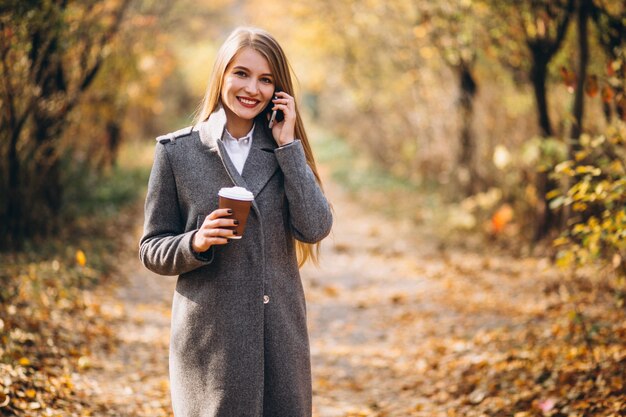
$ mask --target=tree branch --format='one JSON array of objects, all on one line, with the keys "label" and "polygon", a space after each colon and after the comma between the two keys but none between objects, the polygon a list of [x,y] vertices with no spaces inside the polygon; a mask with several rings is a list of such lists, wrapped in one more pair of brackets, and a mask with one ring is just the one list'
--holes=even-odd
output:
[{"label": "tree branch", "polygon": [[[10,73],[9,66],[7,62],[10,45],[8,45],[3,34],[1,37],[2,41],[0,53],[0,57],[2,64],[3,85],[5,92],[7,113],[6,117],[10,128],[12,131],[16,125],[15,120],[15,110],[14,95],[10,80]],[[0,22],[0,33],[4,34],[6,29],[4,22]]]},{"label": "tree branch", "polygon": [[565,9],[565,14],[563,20],[558,24],[556,36],[549,51],[550,56],[554,55],[558,50],[566,34],[570,19],[573,13],[575,5],[575,0],[569,0]]},{"label": "tree branch", "polygon": [[93,81],[101,68],[105,57],[102,53],[102,50],[110,43],[112,39],[118,32],[122,22],[125,13],[132,0],[123,0],[120,6],[114,13],[114,21],[108,31],[103,35],[98,43],[99,52],[95,61],[91,67],[86,71],[84,76],[77,89],[67,103],[68,110],[74,107],[78,101],[82,92],[86,90]]},{"label": "tree branch", "polygon": [[[11,48],[10,44],[6,44],[6,39],[2,35],[2,40],[0,58],[2,65],[2,75],[3,85],[7,102],[7,119],[12,136],[19,135],[29,115],[34,103],[33,95],[29,98],[22,114],[18,115],[16,100],[17,96],[13,88],[11,80],[11,66],[8,62],[8,55]],[[4,34],[4,23],[0,23],[0,29]]]}]

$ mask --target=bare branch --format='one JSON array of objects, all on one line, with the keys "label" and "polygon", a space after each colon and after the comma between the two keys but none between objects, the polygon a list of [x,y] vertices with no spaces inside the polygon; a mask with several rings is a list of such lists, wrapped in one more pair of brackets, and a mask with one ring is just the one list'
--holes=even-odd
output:
[{"label": "bare branch", "polygon": [[10,70],[7,62],[10,46],[4,37],[5,29],[5,23],[0,21],[0,32],[3,34],[0,38],[2,41],[0,45],[0,57],[2,64],[3,85],[5,92],[7,114],[6,116],[9,126],[13,131],[15,124],[15,109],[13,89],[12,88],[10,78]]},{"label": "bare branch", "polygon": [[563,19],[558,25],[557,29],[557,33],[555,38],[551,45],[549,52],[550,56],[554,55],[558,50],[566,34],[570,19],[574,11],[574,0],[568,0]]},{"label": "bare branch", "polygon": [[[18,137],[28,117],[34,102],[32,95],[25,106],[23,114],[18,115],[16,100],[17,95],[14,90],[11,79],[11,67],[8,61],[9,57],[8,57],[11,47],[4,36],[1,36],[2,40],[0,54],[0,59],[2,63],[2,73],[3,85],[5,92],[7,111],[7,120],[11,131],[11,135]],[[4,23],[0,23],[0,29],[4,34]]]},{"label": "bare branch", "polygon": [[[100,52],[93,64],[86,72],[77,89],[67,102],[68,110],[74,107],[78,101],[81,92],[87,89],[94,79],[101,67],[105,57]],[[123,0],[119,8],[114,13],[114,21],[108,31],[103,35],[98,43],[99,52],[103,50],[105,46],[109,44],[114,36],[118,33],[120,27],[125,13],[132,0]]]}]

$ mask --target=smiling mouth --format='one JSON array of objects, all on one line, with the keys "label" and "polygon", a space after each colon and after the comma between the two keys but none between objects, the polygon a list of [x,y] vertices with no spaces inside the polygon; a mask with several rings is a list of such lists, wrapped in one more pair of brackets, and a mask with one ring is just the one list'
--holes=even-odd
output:
[{"label": "smiling mouth", "polygon": [[237,99],[240,103],[246,107],[251,108],[255,107],[260,101],[258,100],[250,99],[238,96]]}]

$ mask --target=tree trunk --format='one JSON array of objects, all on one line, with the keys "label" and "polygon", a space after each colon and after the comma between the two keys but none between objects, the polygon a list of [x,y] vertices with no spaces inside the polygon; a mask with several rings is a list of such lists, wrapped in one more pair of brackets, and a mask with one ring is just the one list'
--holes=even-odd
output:
[{"label": "tree trunk", "polygon": [[[31,205],[33,212],[25,213],[30,228],[29,235],[45,233],[53,231],[57,223],[62,201],[62,187],[60,173],[61,168],[58,156],[57,144],[63,129],[68,114],[67,101],[67,86],[64,73],[58,33],[52,32],[53,37],[42,56],[42,71],[36,74],[41,90],[38,102],[33,113],[33,130],[31,134],[35,148],[34,180],[32,197],[35,204]],[[60,100],[64,103],[62,108],[52,112],[48,104],[54,100]],[[42,34],[38,32],[33,35],[33,45],[40,49]],[[44,213],[45,222],[39,221]]]},{"label": "tree trunk", "polygon": [[[553,132],[548,111],[548,107],[546,89],[547,67],[549,59],[543,52],[540,47],[536,47],[531,50],[533,58],[533,63],[531,72],[531,76],[537,109],[537,113],[540,131],[543,137],[549,137],[553,135]],[[553,221],[553,214],[549,207],[546,196],[551,187],[547,172],[538,172],[536,179],[536,188],[539,202],[536,212],[536,219],[533,239],[535,243],[547,235],[549,228]]]},{"label": "tree trunk", "polygon": [[120,143],[122,138],[122,131],[121,126],[118,119],[116,118],[108,122],[107,121],[106,130],[107,146],[105,162],[106,166],[109,167],[115,166],[117,163],[117,159],[119,148]]},{"label": "tree trunk", "polygon": [[549,137],[553,135],[553,133],[548,110],[546,87],[547,69],[549,58],[545,56],[539,48],[532,49],[533,61],[531,72],[531,78],[537,109],[537,114],[539,126],[543,137]]},{"label": "tree trunk", "polygon": [[[58,154],[56,142],[63,132],[63,128],[58,119],[52,119],[45,117],[37,117],[36,114],[35,121],[34,138],[38,148],[35,173],[36,177],[36,187],[35,196],[41,200],[40,204],[47,209],[50,216],[44,225],[40,225],[40,227],[45,227],[46,231],[53,231],[57,216],[60,212],[63,192],[60,173],[61,169]],[[61,119],[62,123],[65,121]]]},{"label": "tree trunk", "polygon": [[612,122],[612,111],[611,104],[612,103],[603,101],[602,104],[602,110],[605,117],[606,123],[609,124]]},{"label": "tree trunk", "polygon": [[578,42],[579,51],[577,88],[576,88],[574,105],[573,109],[574,123],[572,127],[571,135],[570,158],[573,158],[574,153],[579,149],[579,139],[583,129],[584,102],[585,88],[585,81],[587,77],[587,70],[589,59],[588,24],[588,19],[590,12],[590,0],[579,0],[577,14]]},{"label": "tree trunk", "polygon": [[[42,4],[25,4],[21,15],[16,15],[16,21],[0,24],[0,58],[3,86],[0,97],[7,115],[2,114],[2,126],[9,131],[3,136],[8,142],[6,157],[8,179],[2,184],[8,194],[2,200],[0,211],[4,219],[0,227],[0,246],[10,248],[26,238],[54,230],[60,219],[58,215],[61,210],[63,190],[59,141],[68,121],[68,115],[99,72],[106,55],[104,51],[118,31],[124,14],[132,0],[122,0],[109,17],[95,18],[92,32],[82,27],[72,28],[65,19],[68,0],[56,0]],[[13,65],[12,45],[1,36],[7,33],[19,40],[18,58],[27,63],[28,68]],[[73,39],[78,33],[89,37],[84,44]],[[67,60],[66,52],[71,50],[79,61]],[[68,78],[64,65],[72,65],[73,69]],[[19,97],[19,105],[14,104],[14,97]],[[85,8],[94,7],[98,1]]]},{"label": "tree trunk", "polygon": [[8,191],[6,211],[6,224],[2,227],[5,231],[4,235],[8,238],[3,242],[2,246],[8,248],[18,241],[23,231],[21,216],[22,210],[22,199],[20,193],[20,184],[19,180],[20,174],[20,166],[17,151],[17,143],[20,132],[16,129],[12,129],[9,147],[8,158],[9,165],[8,168]]},{"label": "tree trunk", "polygon": [[460,151],[458,157],[458,166],[467,173],[467,178],[464,186],[464,190],[467,195],[475,194],[480,188],[480,177],[475,164],[475,160],[476,146],[472,127],[474,115],[474,98],[477,92],[477,85],[471,72],[469,63],[463,62],[457,68],[457,72],[459,79],[460,92],[459,103],[459,110],[461,122],[460,135]]},{"label": "tree trunk", "polygon": [[[591,11],[590,8],[591,5],[589,0],[579,0],[577,3],[577,22],[578,44],[578,74],[573,109],[572,111],[574,120],[570,135],[570,142],[568,148],[568,155],[570,160],[575,160],[575,153],[581,149],[580,144],[580,139],[583,129],[584,106],[585,90],[585,82],[587,78],[587,73],[589,58],[588,25],[588,20]],[[564,206],[561,219],[561,229],[567,228],[567,223],[571,216],[571,206]],[[566,187],[569,189],[572,181],[568,179]]]}]

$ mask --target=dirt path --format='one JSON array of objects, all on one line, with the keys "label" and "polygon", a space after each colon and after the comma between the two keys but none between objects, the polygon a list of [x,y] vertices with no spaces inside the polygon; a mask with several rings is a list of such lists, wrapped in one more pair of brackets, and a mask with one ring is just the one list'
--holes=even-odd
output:
[{"label": "dirt path", "polygon": [[[99,403],[102,415],[117,416],[133,416],[154,417],[171,415],[168,374],[168,355],[171,301],[177,277],[161,276],[154,274],[142,266],[134,250],[126,259],[122,259],[122,271],[130,271],[126,277],[117,285],[105,288],[96,296],[101,299],[101,312],[110,318],[112,334],[118,337],[113,349],[94,352],[94,361],[89,372],[84,374],[84,380],[91,389],[88,395]],[[128,247],[135,247],[142,229],[138,226],[128,237]]]},{"label": "dirt path", "polygon": [[[468,372],[503,353],[490,341],[492,331],[515,327],[531,320],[547,308],[548,298],[528,296],[537,291],[537,282],[552,273],[545,261],[513,259],[439,250],[436,242],[407,222],[389,220],[369,212],[352,201],[334,184],[328,183],[326,188],[335,210],[335,226],[331,237],[323,243],[322,268],[306,267],[302,272],[307,294],[313,370],[314,415],[320,417],[349,416],[449,416],[466,405],[488,402],[489,388],[476,381],[468,384]],[[103,296],[101,310],[111,316],[112,330],[120,336],[116,350],[94,352],[93,368],[82,376],[91,388],[90,396],[102,405],[103,416],[169,416],[169,392],[167,377],[167,351],[169,332],[169,311],[175,278],[157,276],[145,270],[134,255],[121,261],[129,273],[127,282]],[[531,279],[520,279],[522,269]],[[139,227],[131,238],[137,239]]]},{"label": "dirt path", "polygon": [[[546,309],[546,299],[533,303],[529,293],[537,292],[537,282],[554,273],[548,266],[548,261],[522,260],[460,252],[443,252],[425,230],[417,228],[409,222],[393,221],[368,212],[353,202],[332,183],[329,188],[335,207],[336,220],[333,235],[325,243],[322,269],[308,268],[303,272],[306,278],[314,375],[314,399],[317,415],[321,417],[348,416],[450,416],[473,394],[475,403],[485,399],[480,387],[466,385],[462,373],[477,363],[483,363],[490,354],[476,344],[476,337],[521,323]],[[519,279],[521,271],[534,278],[525,282]]]}]

